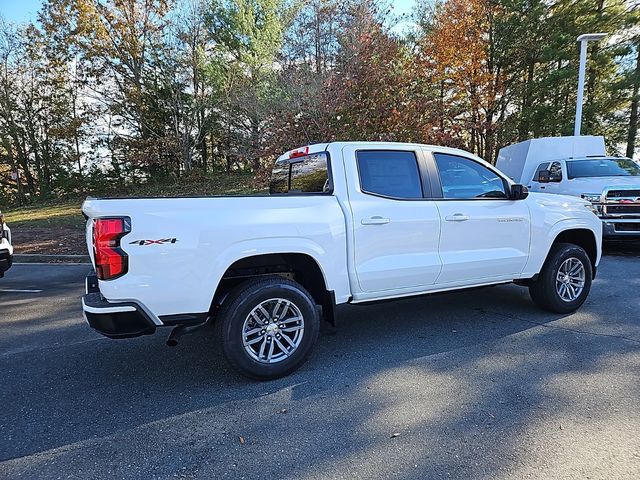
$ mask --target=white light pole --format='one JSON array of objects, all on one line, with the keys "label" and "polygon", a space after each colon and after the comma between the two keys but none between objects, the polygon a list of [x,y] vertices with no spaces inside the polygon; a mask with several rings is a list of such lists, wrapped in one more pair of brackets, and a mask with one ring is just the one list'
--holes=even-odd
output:
[{"label": "white light pole", "polygon": [[574,133],[575,136],[580,136],[583,99],[583,93],[584,89],[586,65],[587,45],[588,41],[596,41],[600,40],[606,36],[606,33],[593,33],[591,34],[586,34],[580,35],[577,39],[580,44],[580,60],[579,69],[578,86]]}]

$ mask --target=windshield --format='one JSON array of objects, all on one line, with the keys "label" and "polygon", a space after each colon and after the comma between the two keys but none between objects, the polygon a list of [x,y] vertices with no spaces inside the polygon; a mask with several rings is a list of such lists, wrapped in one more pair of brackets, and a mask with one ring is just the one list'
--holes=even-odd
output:
[{"label": "windshield", "polygon": [[627,158],[617,158],[611,157],[609,158],[592,158],[588,159],[567,161],[567,172],[569,178],[597,177],[618,176],[640,176],[640,166],[633,161]]}]

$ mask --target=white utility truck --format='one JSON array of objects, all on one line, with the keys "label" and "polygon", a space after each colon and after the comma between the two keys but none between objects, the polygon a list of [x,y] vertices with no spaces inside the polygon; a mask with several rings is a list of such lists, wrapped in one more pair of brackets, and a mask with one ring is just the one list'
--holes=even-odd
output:
[{"label": "white utility truck", "polygon": [[154,333],[160,326],[174,327],[166,343],[175,345],[181,335],[213,323],[228,363],[247,376],[264,379],[283,376],[298,368],[310,353],[318,335],[321,317],[334,324],[337,304],[360,303],[512,282],[528,287],[533,301],[548,311],[566,313],[579,308],[586,299],[601,256],[602,225],[587,201],[567,196],[532,194],[478,157],[461,150],[415,144],[350,142],[313,145],[287,152],[275,162],[269,195],[185,198],[87,199],[82,208],[88,220],[85,237],[97,273],[87,278],[87,293],[82,299],[84,314],[90,326],[108,337],[121,338]]},{"label": "white utility truck", "polygon": [[503,148],[499,152],[496,166],[514,181],[526,185],[532,191],[578,196],[591,202],[597,215],[603,220],[604,237],[609,238],[640,237],[640,165],[631,159],[606,155],[604,138],[599,136],[576,136],[574,137],[553,137],[532,139]]},{"label": "white utility truck", "polygon": [[8,226],[5,222],[2,214],[0,211],[0,278],[4,277],[4,273],[12,266],[13,252],[13,248],[11,238],[11,232]]}]

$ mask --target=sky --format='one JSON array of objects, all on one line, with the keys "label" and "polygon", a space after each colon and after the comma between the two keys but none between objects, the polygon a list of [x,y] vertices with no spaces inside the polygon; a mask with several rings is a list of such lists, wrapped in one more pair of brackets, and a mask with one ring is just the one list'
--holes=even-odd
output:
[{"label": "sky", "polygon": [[16,23],[29,21],[30,20],[35,20],[37,12],[43,2],[40,0],[0,0],[0,15],[7,21]]},{"label": "sky", "polygon": [[[0,15],[9,22],[18,23],[36,19],[37,12],[44,0],[0,0]],[[397,0],[393,2],[394,8],[394,14],[399,15],[410,12],[416,0]]]}]

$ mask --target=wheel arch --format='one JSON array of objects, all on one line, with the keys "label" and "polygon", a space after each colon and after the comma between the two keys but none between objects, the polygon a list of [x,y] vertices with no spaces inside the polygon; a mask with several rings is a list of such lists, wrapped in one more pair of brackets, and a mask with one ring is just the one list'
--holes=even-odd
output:
[{"label": "wheel arch", "polygon": [[598,256],[598,244],[595,235],[592,230],[584,228],[575,228],[561,231],[557,234],[552,243],[551,247],[560,243],[568,243],[580,246],[585,250],[591,262],[594,277],[596,272]]},{"label": "wheel arch", "polygon": [[335,314],[335,306],[336,302],[334,291],[330,289],[328,279],[318,260],[308,253],[296,252],[281,252],[279,253],[263,253],[241,257],[228,266],[219,281],[211,303],[210,312],[216,312],[230,291],[237,285],[251,278],[266,276],[278,275],[294,280],[302,285],[311,295],[317,304],[321,306],[323,317],[335,326],[336,321]]}]

